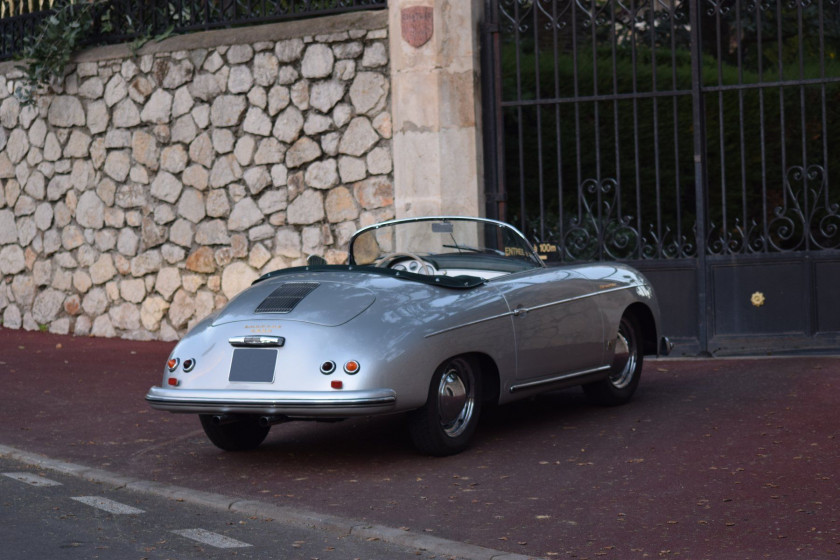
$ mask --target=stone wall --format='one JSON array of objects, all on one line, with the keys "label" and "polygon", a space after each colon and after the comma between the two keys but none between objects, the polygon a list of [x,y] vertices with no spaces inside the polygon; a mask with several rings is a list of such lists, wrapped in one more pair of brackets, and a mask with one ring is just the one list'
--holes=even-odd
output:
[{"label": "stone wall", "polygon": [[10,93],[19,74],[8,64],[0,65],[0,310],[5,328],[45,329],[63,334],[173,339],[224,303],[264,272],[302,264],[308,254],[322,255],[331,263],[344,263],[349,236],[359,227],[394,216],[387,13],[367,12],[320,19],[178,37],[131,53],[125,46],[94,49],[76,58],[56,92],[41,97],[35,107],[22,107]]}]

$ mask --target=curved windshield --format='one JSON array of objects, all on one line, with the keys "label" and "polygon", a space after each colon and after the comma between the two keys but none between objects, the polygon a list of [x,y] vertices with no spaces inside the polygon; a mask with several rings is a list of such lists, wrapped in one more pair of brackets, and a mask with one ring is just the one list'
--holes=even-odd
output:
[{"label": "curved windshield", "polygon": [[500,275],[544,266],[521,233],[506,224],[489,220],[447,217],[398,220],[381,224],[360,230],[350,242],[350,263],[360,265],[371,265],[422,274],[447,276],[468,275],[490,278]]}]

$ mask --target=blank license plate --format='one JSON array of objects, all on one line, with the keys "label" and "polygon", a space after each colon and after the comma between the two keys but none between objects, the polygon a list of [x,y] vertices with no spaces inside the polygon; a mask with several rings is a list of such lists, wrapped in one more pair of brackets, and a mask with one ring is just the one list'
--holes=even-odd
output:
[{"label": "blank license plate", "polygon": [[263,349],[234,349],[229,378],[230,382],[262,382],[269,383],[273,382],[277,355],[277,350]]}]

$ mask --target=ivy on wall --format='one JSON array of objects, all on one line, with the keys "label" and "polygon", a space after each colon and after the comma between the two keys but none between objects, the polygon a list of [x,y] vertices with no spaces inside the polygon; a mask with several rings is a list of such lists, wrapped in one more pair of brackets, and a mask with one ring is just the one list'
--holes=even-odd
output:
[{"label": "ivy on wall", "polygon": [[[118,26],[114,25],[113,4],[106,0],[93,0],[89,2],[56,2],[54,13],[40,23],[36,33],[24,40],[24,49],[14,57],[23,62],[16,67],[23,71],[24,75],[14,94],[23,105],[32,105],[38,92],[49,92],[54,84],[60,83],[63,79],[66,66],[73,54],[85,46],[89,46],[96,37],[113,33],[117,27],[136,39],[127,45],[134,54],[149,40],[161,41],[171,35],[175,25],[171,25],[162,33],[152,38],[151,23],[138,27],[128,13],[115,18],[124,21]],[[171,20],[176,6],[168,2],[162,9],[167,12],[160,14]]]},{"label": "ivy on wall", "polygon": [[60,5],[51,16],[43,21],[35,34],[25,39],[24,49],[16,58],[24,62],[16,67],[24,72],[23,79],[16,89],[15,96],[25,105],[33,104],[36,94],[41,90],[49,90],[53,84],[62,81],[64,74],[64,70],[71,56],[90,35],[93,28],[93,10],[97,2]]}]

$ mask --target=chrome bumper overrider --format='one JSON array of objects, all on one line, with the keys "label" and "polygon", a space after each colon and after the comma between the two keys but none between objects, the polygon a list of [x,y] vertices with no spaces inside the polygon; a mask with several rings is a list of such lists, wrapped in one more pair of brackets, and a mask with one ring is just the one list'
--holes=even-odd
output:
[{"label": "chrome bumper overrider", "polygon": [[661,356],[665,356],[669,355],[674,345],[668,337],[663,336],[660,340],[659,345],[658,354]]},{"label": "chrome bumper overrider", "polygon": [[227,413],[313,417],[360,416],[377,413],[386,412],[396,404],[396,392],[390,389],[381,389],[361,391],[325,392],[283,392],[247,391],[168,389],[160,387],[152,387],[146,395],[146,400],[152,408],[165,411],[216,414]]}]

